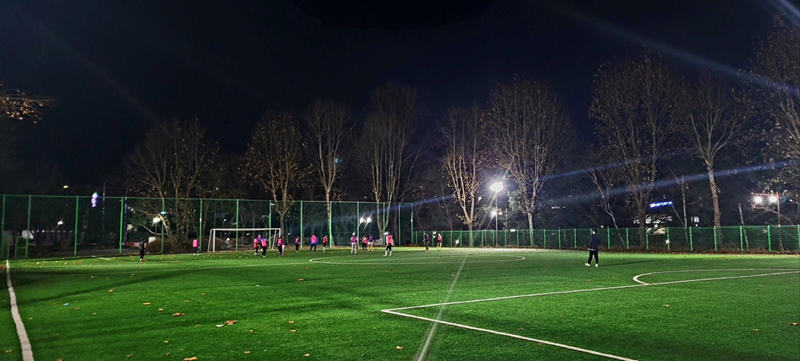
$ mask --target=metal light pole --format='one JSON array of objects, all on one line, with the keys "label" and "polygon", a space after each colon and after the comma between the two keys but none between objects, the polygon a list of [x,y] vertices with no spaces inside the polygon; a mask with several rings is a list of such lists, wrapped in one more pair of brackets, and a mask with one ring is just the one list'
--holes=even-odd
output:
[{"label": "metal light pole", "polygon": [[492,184],[490,188],[494,194],[495,196],[495,210],[493,213],[494,217],[495,215],[496,231],[498,230],[498,226],[499,210],[498,204],[499,192],[503,190],[504,186],[503,182],[501,181],[497,181]]}]

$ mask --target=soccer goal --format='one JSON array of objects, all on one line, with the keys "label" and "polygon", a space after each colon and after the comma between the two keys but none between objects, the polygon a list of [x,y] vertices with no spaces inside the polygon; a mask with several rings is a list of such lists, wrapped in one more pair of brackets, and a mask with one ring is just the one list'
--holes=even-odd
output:
[{"label": "soccer goal", "polygon": [[207,248],[208,252],[212,252],[235,249],[238,247],[247,250],[252,250],[253,241],[259,234],[268,240],[271,250],[277,242],[277,238],[281,235],[281,228],[212,228],[210,232]]}]

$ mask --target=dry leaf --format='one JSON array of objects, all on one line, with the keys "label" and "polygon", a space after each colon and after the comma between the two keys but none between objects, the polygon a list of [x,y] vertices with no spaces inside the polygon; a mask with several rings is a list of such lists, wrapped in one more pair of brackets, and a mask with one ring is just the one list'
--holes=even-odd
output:
[{"label": "dry leaf", "polygon": [[298,279],[298,281],[305,281],[303,280],[305,279],[302,278]]},{"label": "dry leaf", "polygon": [[193,357],[188,358],[184,358],[184,361],[197,361],[198,359],[198,358],[193,356]]},{"label": "dry leaf", "polygon": [[198,324],[194,327],[199,327],[202,325]]},{"label": "dry leaf", "polygon": [[247,355],[251,354],[251,352],[249,351],[244,351],[244,354]]},{"label": "dry leaf", "polygon": [[151,305],[151,302],[144,302],[143,305]]},{"label": "dry leaf", "polygon": [[670,305],[669,304],[666,304],[662,305],[662,307],[670,307]]},{"label": "dry leaf", "polygon": [[171,352],[167,352],[166,355],[167,356],[171,356]]},{"label": "dry leaf", "polygon": [[519,328],[518,331],[524,331],[524,328]]},{"label": "dry leaf", "polygon": [[789,324],[792,326],[798,326],[798,323],[796,322]]},{"label": "dry leaf", "polygon": [[292,320],[291,321],[290,319],[289,324],[293,324],[296,322]]},{"label": "dry leaf", "polygon": [[6,350],[5,353],[8,353],[6,354],[11,353],[14,351],[12,350]]},{"label": "dry leaf", "polygon": [[74,310],[80,310],[80,307],[75,307]]},{"label": "dry leaf", "polygon": [[164,343],[167,344],[170,342],[167,340],[165,340]]},{"label": "dry leaf", "polygon": [[396,349],[398,350],[402,350],[405,349],[401,346],[396,346]]},{"label": "dry leaf", "polygon": [[171,316],[176,317],[182,316],[185,314],[183,313],[175,313]]},{"label": "dry leaf", "polygon": [[755,329],[752,331],[756,332],[760,332],[760,330],[759,329]]},{"label": "dry leaf", "polygon": [[303,355],[303,356],[307,357],[311,355],[309,353],[307,353]]},{"label": "dry leaf", "polygon": [[95,277],[96,276],[91,276],[91,279],[94,279]]},{"label": "dry leaf", "polygon": [[238,322],[237,320],[228,320],[224,322],[228,325],[232,325]]},{"label": "dry leaf", "polygon": [[591,282],[591,279],[586,280],[589,282]]},{"label": "dry leaf", "polygon": [[207,295],[205,293],[201,293],[202,297],[203,296]]},{"label": "dry leaf", "polygon": [[293,329],[289,331],[292,333],[296,333],[296,330]]},{"label": "dry leaf", "polygon": [[165,310],[163,308],[159,308],[158,311],[162,312]]},{"label": "dry leaf", "polygon": [[111,289],[107,291],[110,293],[114,292],[114,289]]},{"label": "dry leaf", "polygon": [[90,314],[94,316],[95,314],[96,316],[96,312],[94,312]]},{"label": "dry leaf", "polygon": [[219,324],[215,326],[219,328],[221,327],[224,327],[224,324]]},{"label": "dry leaf", "polygon": [[251,329],[252,330],[247,330],[247,332],[252,333],[255,331]]},{"label": "dry leaf", "polygon": [[185,303],[189,303],[191,301],[187,300],[182,301]]}]

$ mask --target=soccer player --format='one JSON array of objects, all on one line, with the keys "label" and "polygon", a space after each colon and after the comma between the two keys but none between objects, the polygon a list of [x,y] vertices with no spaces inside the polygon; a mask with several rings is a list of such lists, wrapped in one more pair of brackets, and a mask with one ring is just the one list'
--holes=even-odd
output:
[{"label": "soccer player", "polygon": [[277,245],[279,253],[279,256],[282,256],[283,254],[283,248],[284,246],[283,241],[281,236],[279,236],[277,241]]},{"label": "soccer player", "polygon": [[424,234],[424,238],[425,250],[426,252],[429,251],[429,245],[430,241],[429,236],[426,231]]},{"label": "soccer player", "polygon": [[327,247],[328,247],[328,237],[329,236],[325,235],[322,242],[323,244],[323,252],[325,252]]},{"label": "soccer player", "polygon": [[[268,245],[268,239],[266,238],[261,238],[260,241],[260,243],[262,251],[262,257],[265,257]],[[261,237],[260,234],[259,237]]]},{"label": "soccer player", "polygon": [[442,242],[442,238],[441,233],[438,233],[437,236],[436,240],[437,244],[436,243],[437,250],[441,248]]},{"label": "soccer player", "polygon": [[373,246],[374,244],[374,238],[372,234],[373,233],[369,233],[368,242],[368,248],[370,252],[373,252],[374,248]]},{"label": "soccer player", "polygon": [[591,266],[592,256],[595,260],[595,267],[599,267],[598,251],[600,238],[596,230],[592,229],[592,234],[590,239],[589,250],[589,257],[588,262],[584,265]]},{"label": "soccer player", "polygon": [[144,260],[146,244],[146,242],[148,241],[144,240],[139,244],[140,256],[140,262],[143,262]]},{"label": "soccer player", "polygon": [[197,238],[194,238],[192,242],[193,252],[194,250],[194,255],[198,255],[199,253],[199,242]]},{"label": "soccer player", "polygon": [[362,251],[366,251],[367,250],[368,240],[366,235],[362,237]]},{"label": "soccer player", "polygon": [[295,244],[296,252],[299,252],[300,246],[300,238],[298,235],[295,240]]},{"label": "soccer player", "polygon": [[393,238],[391,234],[387,232],[386,241],[386,245],[384,257],[386,257],[388,252],[388,256],[391,256],[393,247]]},{"label": "soccer player", "polygon": [[257,238],[255,238],[253,243],[254,247],[254,255],[258,255],[259,248],[261,243],[261,235],[258,235]]},{"label": "soccer player", "polygon": [[313,233],[311,239],[310,243],[310,247],[309,252],[313,251],[316,252],[317,244],[318,243],[317,236],[314,234]]},{"label": "soccer player", "polygon": [[355,233],[353,233],[351,239],[351,254],[357,254],[358,246],[358,241],[357,237]]}]

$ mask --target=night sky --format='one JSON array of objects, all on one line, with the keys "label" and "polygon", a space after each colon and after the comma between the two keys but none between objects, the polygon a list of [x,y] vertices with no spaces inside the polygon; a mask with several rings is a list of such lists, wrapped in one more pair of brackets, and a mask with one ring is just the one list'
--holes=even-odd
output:
[{"label": "night sky", "polygon": [[124,157],[154,122],[173,117],[200,119],[225,154],[243,151],[254,122],[267,109],[299,112],[317,96],[346,102],[358,117],[363,111],[370,90],[388,80],[410,84],[418,90],[435,120],[449,106],[485,102],[492,87],[520,75],[548,82],[565,99],[585,142],[591,138],[593,124],[587,115],[592,93],[592,77],[602,63],[642,53],[646,45],[662,54],[669,65],[686,72],[700,69],[701,62],[731,69],[745,68],[753,56],[754,44],[766,37],[780,1],[432,1],[391,8],[364,1],[341,1],[335,7],[318,0],[276,1],[172,1],[168,0],[94,1],[5,0],[0,3],[0,81],[7,86],[59,98],[59,102],[34,129],[25,146],[27,160],[55,163],[73,183],[100,185],[109,173],[121,169]]}]

